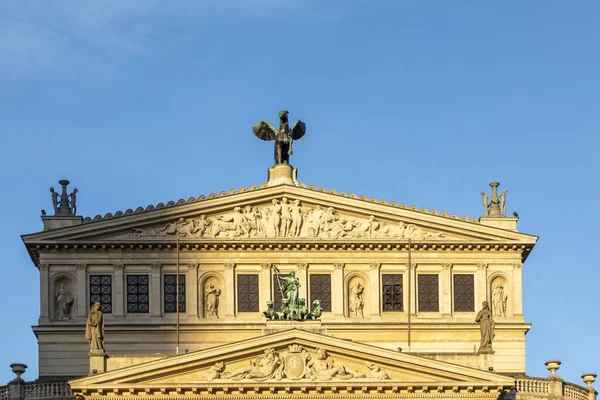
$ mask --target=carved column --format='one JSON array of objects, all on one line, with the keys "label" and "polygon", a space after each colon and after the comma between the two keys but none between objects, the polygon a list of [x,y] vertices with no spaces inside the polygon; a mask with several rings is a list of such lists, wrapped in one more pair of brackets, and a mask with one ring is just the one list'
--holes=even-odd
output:
[{"label": "carved column", "polygon": [[261,270],[259,280],[259,311],[266,309],[266,304],[267,300],[273,300],[272,297],[273,297],[271,287],[271,263],[261,263]]},{"label": "carved column", "polygon": [[39,323],[49,322],[50,318],[49,308],[50,302],[54,299],[50,297],[49,288],[49,264],[39,264],[40,280],[40,312]]},{"label": "carved column", "polygon": [[225,307],[225,317],[235,318],[235,299],[236,293],[235,270],[235,263],[225,263],[225,286],[226,290]]},{"label": "carved column", "polygon": [[[522,262],[517,263],[513,264],[513,279],[512,285],[508,285],[512,292],[511,294],[513,315],[516,316],[523,316],[522,291]],[[512,309],[511,308],[511,304],[508,304],[508,310]]]},{"label": "carved column", "polygon": [[332,313],[337,317],[343,317],[344,313],[344,269],[345,263],[334,263],[334,270],[332,278]]},{"label": "carved column", "polygon": [[124,303],[126,295],[126,291],[124,287],[124,264],[120,263],[113,264],[113,284],[112,288],[113,294],[113,299],[112,314],[116,317],[124,318]]},{"label": "carved column", "polygon": [[77,305],[77,309],[76,314],[77,318],[87,318],[88,306],[89,302],[87,294],[87,284],[88,286],[86,271],[86,264],[78,264],[76,272],[76,289],[77,297],[76,301]]},{"label": "carved column", "polygon": [[479,310],[483,301],[489,301],[487,292],[488,290],[487,274],[487,270],[488,264],[484,262],[477,263],[477,270],[475,274],[475,311]]},{"label": "carved column", "polygon": [[382,307],[380,303],[381,299],[381,279],[380,275],[381,263],[371,263],[369,273],[370,284],[371,282],[370,293],[371,297],[369,303],[369,314],[373,317],[380,316]]},{"label": "carved column", "polygon": [[156,263],[151,265],[151,271],[150,294],[150,309],[151,317],[159,317],[162,315],[161,310],[161,264]]},{"label": "carved column", "polygon": [[308,288],[309,284],[308,269],[308,263],[298,263],[297,265],[298,269],[298,273],[296,274],[301,284],[299,291],[299,298],[304,298],[307,302],[307,306],[310,310],[311,306],[308,302]]},{"label": "carved column", "polygon": [[188,317],[188,320],[194,320],[199,318],[199,299],[198,276],[198,263],[192,263],[188,265],[186,275],[186,313]]},{"label": "carved column", "polygon": [[442,295],[441,310],[442,314],[447,315],[453,314],[452,313],[452,264],[448,263],[444,263],[442,266],[442,271],[440,277],[440,286],[442,290]]}]

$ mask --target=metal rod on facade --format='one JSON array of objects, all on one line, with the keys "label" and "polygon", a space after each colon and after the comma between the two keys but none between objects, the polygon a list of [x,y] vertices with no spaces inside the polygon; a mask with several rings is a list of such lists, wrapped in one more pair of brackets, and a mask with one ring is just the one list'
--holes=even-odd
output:
[{"label": "metal rod on facade", "polygon": [[179,354],[180,333],[179,330],[179,238],[177,238],[176,245],[176,277],[175,281],[176,289],[176,354]]},{"label": "metal rod on facade", "polygon": [[408,349],[410,352],[411,340],[411,294],[412,290],[411,288],[412,282],[411,275],[411,266],[412,262],[411,257],[411,239],[408,239],[408,262],[407,266],[408,276]]}]

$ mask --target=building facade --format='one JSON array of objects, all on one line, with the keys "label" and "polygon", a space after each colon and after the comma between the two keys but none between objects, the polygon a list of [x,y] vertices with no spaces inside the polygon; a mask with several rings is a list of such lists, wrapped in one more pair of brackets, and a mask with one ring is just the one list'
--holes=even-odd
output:
[{"label": "building facade", "polygon": [[[44,230],[22,238],[40,275],[40,317],[34,331],[38,339],[40,381],[69,381],[69,393],[84,398],[128,397],[159,398],[251,397],[260,398],[441,397],[500,398],[521,385],[519,392],[534,395],[538,384],[528,386],[525,376],[525,336],[529,328],[522,311],[522,268],[538,237],[517,231],[517,217],[507,217],[494,182],[492,197],[484,196],[485,216],[474,219],[298,184],[295,169],[284,163],[270,169],[267,184],[87,218],[74,215],[74,204],[55,202],[56,216],[44,216]],[[296,281],[297,313],[269,318],[268,303],[280,311],[288,300],[284,277]],[[90,328],[90,310],[97,302],[104,323],[102,343],[95,348],[85,330]],[[562,380],[552,378],[542,382],[539,396],[558,396],[558,381],[562,397],[566,394]],[[577,400],[595,399],[595,390],[574,385]]]}]

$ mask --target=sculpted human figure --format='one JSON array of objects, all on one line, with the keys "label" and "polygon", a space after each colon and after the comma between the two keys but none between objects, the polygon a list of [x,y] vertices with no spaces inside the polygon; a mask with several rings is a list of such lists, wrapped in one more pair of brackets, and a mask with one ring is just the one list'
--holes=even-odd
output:
[{"label": "sculpted human figure", "polygon": [[67,197],[70,199],[69,203],[72,210],[72,215],[76,215],[77,206],[76,205],[76,196],[78,192],[78,190],[76,187],[71,194]]},{"label": "sculpted human figure", "polygon": [[364,288],[360,282],[357,282],[350,290],[349,302],[350,308],[350,312],[355,316],[359,316],[364,317],[363,312],[364,305],[363,296]]},{"label": "sculpted human figure", "polygon": [[295,277],[295,272],[291,271],[288,275],[282,277],[276,269],[276,276],[280,285],[281,289],[283,293],[283,299],[287,299],[289,303],[289,306],[292,312],[298,308],[298,296],[300,284],[299,279]]},{"label": "sculpted human figure", "polygon": [[292,222],[292,218],[290,210],[290,206],[286,197],[283,197],[281,203],[281,237],[285,237],[289,236],[289,232]]},{"label": "sculpted human figure", "polygon": [[55,191],[53,187],[51,187],[50,190],[51,193],[53,206],[55,215],[58,215],[58,207],[60,200],[60,195]]},{"label": "sculpted human figure", "polygon": [[211,317],[218,317],[218,313],[219,297],[221,294],[221,289],[217,288],[211,283],[207,283],[205,290],[205,306],[206,316]]},{"label": "sculpted human figure", "polygon": [[494,290],[493,295],[493,299],[492,303],[493,307],[493,312],[494,316],[502,316],[506,317],[507,300],[508,298],[507,294],[504,291],[503,285],[499,283]]},{"label": "sculpted human figure", "polygon": [[100,350],[104,351],[104,323],[103,314],[100,310],[101,305],[100,302],[96,302],[92,307],[89,312],[86,325],[85,336],[89,343],[91,351],[96,350]]},{"label": "sculpted human figure", "polygon": [[364,377],[364,375],[360,376],[348,371],[344,365],[335,363],[333,359],[329,355],[326,350],[322,348],[318,348],[316,352],[316,357],[310,359],[307,363],[310,376],[312,380],[330,380],[334,377],[344,379],[350,379],[356,377]]},{"label": "sculpted human figure", "polygon": [[272,205],[271,219],[272,225],[274,229],[275,234],[275,238],[280,236],[280,226],[282,207],[277,199],[273,199],[272,201],[273,207]]},{"label": "sculpted human figure", "polygon": [[494,323],[491,310],[490,310],[488,302],[484,301],[482,304],[482,309],[478,313],[476,317],[475,322],[479,322],[480,326],[481,339],[479,351],[491,350],[494,337]]},{"label": "sculpted human figure", "polygon": [[235,207],[233,215],[227,216],[219,216],[213,225],[212,234],[216,237],[222,232],[227,232],[231,236],[237,237],[243,234],[249,234],[249,226],[245,219],[242,209],[239,207]]},{"label": "sculpted human figure", "polygon": [[226,374],[225,378],[236,380],[248,378],[270,378],[281,379],[281,370],[282,364],[280,358],[273,348],[269,348],[264,351],[264,354],[259,356],[254,360],[250,362],[250,366],[243,367],[230,374]]},{"label": "sculpted human figure", "polygon": [[254,125],[252,129],[255,135],[264,141],[275,140],[274,154],[275,164],[289,164],[289,158],[292,153],[292,149],[293,141],[302,138],[306,131],[306,127],[304,123],[300,121],[296,121],[290,129],[288,119],[288,110],[282,110],[279,114],[280,121],[279,130],[267,121],[263,120]]},{"label": "sculpted human figure", "polygon": [[509,191],[505,188],[498,196],[498,200],[502,215],[505,216],[506,216],[506,193]]},{"label": "sculpted human figure", "polygon": [[490,197],[487,196],[484,191],[481,191],[480,194],[482,197],[483,206],[484,210],[484,216],[486,216],[486,218],[489,214],[489,202],[491,201]]},{"label": "sculpted human figure", "polygon": [[58,314],[58,319],[70,319],[71,308],[73,304],[74,300],[73,296],[71,295],[65,287],[64,283],[61,283],[60,289],[55,293],[56,303]]},{"label": "sculpted human figure", "polygon": [[290,231],[290,236],[299,237],[300,235],[303,221],[302,212],[300,204],[300,200],[296,199],[290,207],[290,211],[292,220]]}]

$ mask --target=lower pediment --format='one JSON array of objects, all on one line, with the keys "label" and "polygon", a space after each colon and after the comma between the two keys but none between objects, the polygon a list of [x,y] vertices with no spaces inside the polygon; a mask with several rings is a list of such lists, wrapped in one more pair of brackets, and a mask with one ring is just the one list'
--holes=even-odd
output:
[{"label": "lower pediment", "polygon": [[382,395],[396,393],[464,393],[501,391],[513,384],[512,379],[501,375],[435,360],[296,329],[290,330],[187,354],[169,357],[150,362],[71,381],[74,393],[93,395],[133,393],[145,393],[149,395],[182,394],[247,394],[264,395],[309,394],[321,395],[338,393],[357,394],[373,391]]}]

